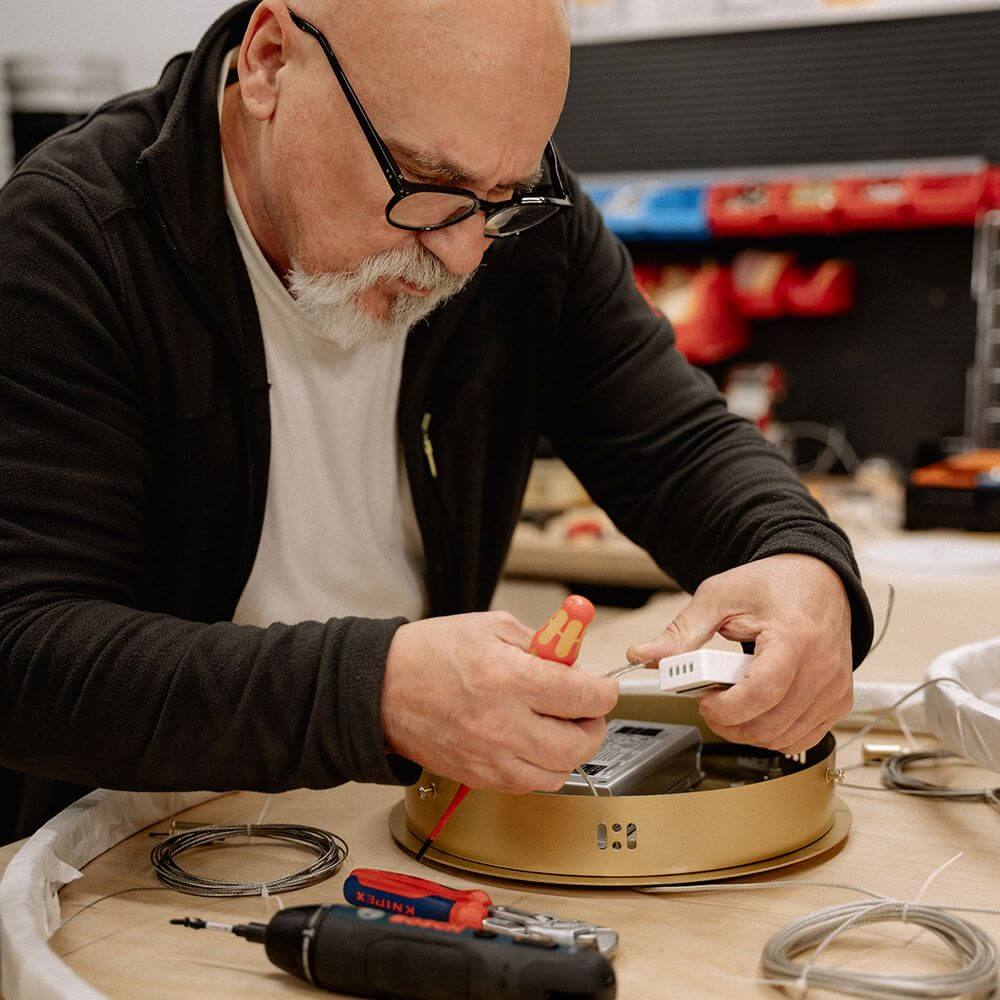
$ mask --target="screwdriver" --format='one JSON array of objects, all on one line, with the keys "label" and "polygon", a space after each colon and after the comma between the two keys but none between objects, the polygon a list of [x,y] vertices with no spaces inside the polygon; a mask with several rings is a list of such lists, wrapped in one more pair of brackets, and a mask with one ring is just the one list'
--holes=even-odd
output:
[{"label": "screwdriver", "polygon": [[[579,595],[569,595],[561,606],[533,636],[529,648],[530,653],[544,660],[572,666],[576,661],[585,632],[595,615],[595,608],[589,600]],[[458,789],[429,835],[416,854],[416,860],[421,861],[452,815],[467,795],[470,789],[464,783]],[[594,796],[598,794],[586,772],[578,769]]]},{"label": "screwdriver", "polygon": [[608,959],[614,955],[618,945],[618,933],[611,928],[584,920],[563,918],[540,912],[495,905],[489,894],[479,889],[456,889],[437,882],[402,873],[378,869],[359,868],[350,873],[343,886],[345,900],[354,906],[376,908],[392,913],[453,924],[476,930],[484,930],[516,937],[529,933],[566,945],[596,949]]},{"label": "screwdriver", "polygon": [[279,911],[268,923],[228,924],[187,917],[170,921],[173,925],[226,932],[265,946],[268,959],[284,971],[323,989],[361,997],[406,997],[415,1000],[545,1000],[561,996],[582,1000],[614,1000],[617,982],[611,965],[599,952],[561,945],[530,935],[508,938],[447,923],[388,913],[378,909],[337,906],[300,906]]}]

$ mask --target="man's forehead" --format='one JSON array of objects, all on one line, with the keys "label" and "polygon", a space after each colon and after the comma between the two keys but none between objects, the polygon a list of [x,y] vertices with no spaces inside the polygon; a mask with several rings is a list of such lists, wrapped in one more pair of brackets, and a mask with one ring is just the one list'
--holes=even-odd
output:
[{"label": "man's forehead", "polygon": [[411,144],[393,139],[386,139],[390,149],[402,165],[417,169],[425,175],[453,185],[478,189],[525,189],[533,187],[539,183],[544,173],[541,163],[521,174],[496,178],[481,176],[471,165],[462,163],[446,154],[428,149],[420,149]]},{"label": "man's forehead", "polygon": [[296,0],[317,5],[323,15],[317,26],[328,31],[328,39],[372,122],[401,165],[437,182],[481,191],[523,189],[539,182],[545,144],[555,127],[564,100],[569,48],[561,0],[432,0],[368,0],[356,5],[333,0]]}]

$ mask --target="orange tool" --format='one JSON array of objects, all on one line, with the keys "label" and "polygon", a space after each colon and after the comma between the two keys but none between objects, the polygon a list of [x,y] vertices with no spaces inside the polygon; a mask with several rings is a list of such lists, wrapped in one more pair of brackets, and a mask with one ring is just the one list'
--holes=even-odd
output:
[{"label": "orange tool", "polygon": [[[530,653],[542,659],[571,666],[575,663],[585,632],[595,615],[595,609],[590,601],[580,595],[569,595],[560,608],[533,636],[529,648]],[[458,789],[437,823],[417,853],[416,860],[421,860],[470,790],[464,783]]]}]

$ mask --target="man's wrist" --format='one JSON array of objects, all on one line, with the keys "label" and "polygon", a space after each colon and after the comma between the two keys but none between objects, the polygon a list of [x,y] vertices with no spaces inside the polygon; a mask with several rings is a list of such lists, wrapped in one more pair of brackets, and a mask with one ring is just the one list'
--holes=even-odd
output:
[{"label": "man's wrist", "polygon": [[810,534],[807,539],[800,532],[794,541],[784,542],[774,539],[751,560],[756,561],[779,555],[797,555],[809,557],[819,562],[835,575],[847,600],[853,666],[855,670],[869,653],[874,633],[874,623],[870,604],[848,541],[839,528],[829,525],[829,540],[825,534]]}]

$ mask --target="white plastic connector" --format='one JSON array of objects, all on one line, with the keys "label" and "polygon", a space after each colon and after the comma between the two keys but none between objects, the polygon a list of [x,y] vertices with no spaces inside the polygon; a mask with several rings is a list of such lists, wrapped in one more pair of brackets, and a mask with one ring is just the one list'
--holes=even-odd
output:
[{"label": "white plastic connector", "polygon": [[742,679],[753,660],[753,656],[722,650],[702,649],[693,652],[660,659],[658,667],[660,691],[682,693],[706,687],[718,685],[732,686]]},{"label": "white plastic connector", "polygon": [[622,677],[619,683],[621,693],[691,693],[715,686],[732,686],[742,679],[753,659],[751,655],[712,649],[703,649],[661,659],[656,672],[650,669]]}]

